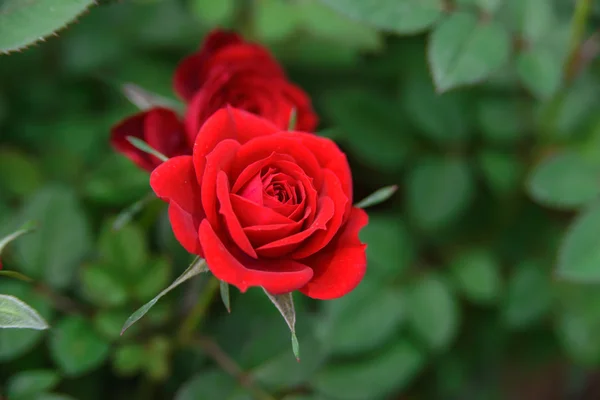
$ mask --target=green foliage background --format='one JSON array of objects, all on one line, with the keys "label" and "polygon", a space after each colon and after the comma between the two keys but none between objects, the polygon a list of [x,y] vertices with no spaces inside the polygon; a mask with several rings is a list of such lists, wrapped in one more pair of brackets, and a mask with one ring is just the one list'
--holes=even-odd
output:
[{"label": "green foliage background", "polygon": [[[4,266],[35,278],[33,285],[0,276],[0,293],[15,295],[35,308],[52,325],[49,331],[0,329],[0,394],[11,400],[194,399],[376,400],[381,399],[599,399],[600,325],[600,68],[598,61],[600,5],[586,0],[125,0],[93,4],[74,24],[30,48],[0,56],[0,238],[27,221],[38,220],[41,228],[15,242],[3,255]],[[161,201],[152,202],[129,224],[115,234],[110,227],[119,212],[148,193],[148,175],[108,148],[109,127],[136,110],[119,91],[128,82],[172,98],[171,77],[178,60],[197,47],[207,32],[217,26],[232,28],[270,47],[294,80],[309,92],[322,119],[320,134],[333,138],[347,151],[353,168],[356,200],[385,185],[398,184],[400,189],[388,202],[369,210],[370,223],[360,236],[368,243],[369,268],[365,280],[356,291],[338,301],[318,302],[295,295],[302,362],[297,364],[291,352],[287,325],[259,288],[242,295],[232,289],[232,314],[227,314],[217,296],[211,299],[193,346],[178,342],[181,321],[209,284],[204,275],[169,294],[123,336],[118,333],[129,315],[170,283],[192,260],[173,239]],[[85,0],[36,0],[28,13],[13,0],[0,3],[0,48],[11,51],[56,30],[93,3]]]}]

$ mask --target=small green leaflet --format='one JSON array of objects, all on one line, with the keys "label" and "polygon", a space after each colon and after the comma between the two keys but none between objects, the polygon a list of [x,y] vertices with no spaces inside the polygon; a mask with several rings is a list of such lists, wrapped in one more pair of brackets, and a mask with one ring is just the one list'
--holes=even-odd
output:
[{"label": "small green leaflet", "polygon": [[229,286],[227,282],[221,281],[220,282],[220,293],[222,301],[225,307],[230,314],[231,312],[230,300],[229,291]]},{"label": "small green leaflet", "polygon": [[299,345],[297,337],[295,333],[295,327],[296,317],[292,294],[292,293],[281,295],[273,295],[269,293],[263,288],[265,293],[276,307],[284,318],[291,332],[292,348],[294,354],[299,363],[300,360],[299,351]]},{"label": "small green leaflet", "polygon": [[35,228],[34,224],[30,222],[29,222],[25,224],[24,224],[20,229],[8,235],[1,239],[0,240],[0,255],[5,247],[11,242],[21,236],[28,233],[32,232]]},{"label": "small green leaflet", "polygon": [[369,195],[359,202],[355,204],[355,207],[360,208],[367,208],[381,203],[387,200],[397,191],[398,187],[397,185],[391,185],[379,189]]},{"label": "small green leaflet", "polygon": [[162,161],[167,161],[169,158],[153,148],[148,144],[144,141],[138,138],[131,136],[127,136],[126,139],[135,147],[147,153],[156,157]]},{"label": "small green leaflet", "polygon": [[173,109],[181,112],[184,108],[182,104],[174,100],[166,98],[157,94],[150,92],[132,83],[127,83],[122,85],[121,89],[126,98],[134,105],[143,111],[145,111],[155,107],[161,107]]},{"label": "small green leaflet", "polygon": [[129,317],[122,328],[121,335],[130,327],[147,313],[158,301],[161,298],[173,289],[191,278],[201,273],[208,271],[207,265],[204,259],[197,257],[187,269],[168,287],[157,295],[157,296],[140,308]]},{"label": "small green leaflet", "polygon": [[48,323],[32,308],[14,296],[0,294],[0,328],[18,328],[40,330],[44,330],[49,328]]}]

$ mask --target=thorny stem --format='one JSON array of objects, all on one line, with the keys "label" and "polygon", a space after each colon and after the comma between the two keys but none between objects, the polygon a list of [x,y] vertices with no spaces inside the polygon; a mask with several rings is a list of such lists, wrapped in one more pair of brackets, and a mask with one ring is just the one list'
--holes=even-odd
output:
[{"label": "thorny stem", "polygon": [[240,385],[248,390],[256,400],[275,400],[274,397],[259,387],[253,382],[252,378],[248,373],[244,372],[238,364],[224,352],[216,342],[210,338],[206,337],[198,337],[192,342],[199,347],[221,367],[226,372],[237,380]]}]

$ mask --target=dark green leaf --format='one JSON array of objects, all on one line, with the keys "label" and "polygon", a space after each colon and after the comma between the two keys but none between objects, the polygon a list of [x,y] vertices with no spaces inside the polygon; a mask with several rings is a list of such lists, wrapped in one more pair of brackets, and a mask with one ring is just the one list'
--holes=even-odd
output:
[{"label": "dark green leaf", "polygon": [[330,364],[317,375],[312,384],[318,392],[332,398],[348,400],[360,400],[381,398],[395,390],[400,390],[408,386],[423,366],[425,359],[420,350],[407,340],[401,339],[391,347],[363,362],[346,362],[342,364]]},{"label": "dark green leaf", "polygon": [[76,18],[89,7],[94,4],[94,0],[40,0],[25,2],[18,0],[4,0],[0,6],[0,52],[8,52],[20,49],[45,37],[62,28]]},{"label": "dark green leaf", "polygon": [[81,375],[95,369],[101,365],[108,356],[110,347],[108,342],[98,335],[87,321],[81,317],[70,316],[62,319],[53,330],[53,334],[51,335],[49,345],[51,356],[58,366],[66,375],[73,376]]},{"label": "dark green leaf", "polygon": [[520,189],[521,179],[524,172],[525,166],[518,161],[514,155],[508,152],[492,151],[485,151],[480,153],[478,159],[480,168],[487,183],[491,190],[500,195],[505,195],[513,193]]},{"label": "dark green leaf", "polygon": [[163,288],[168,284],[171,271],[170,263],[165,258],[156,258],[146,265],[142,275],[138,278],[133,291],[137,299],[141,301],[146,301],[154,296]]},{"label": "dark green leaf", "polygon": [[600,169],[577,154],[568,152],[553,156],[545,160],[534,169],[527,183],[528,192],[533,199],[542,204],[562,209],[576,209],[589,203],[600,196]]},{"label": "dark green leaf", "polygon": [[59,186],[47,186],[36,193],[33,197],[29,199],[20,215],[21,220],[31,220],[39,222],[39,228],[30,235],[24,237],[14,245],[20,258],[23,272],[32,277],[44,280],[56,288],[64,288],[72,282],[79,264],[89,250],[91,243],[88,222],[76,196],[71,188]]},{"label": "dark green leaf", "polygon": [[406,0],[399,2],[395,0],[375,0],[367,2],[348,0],[320,0],[325,4],[342,14],[354,19],[384,30],[395,32],[401,34],[412,34],[425,30],[433,24],[442,16],[443,10],[443,1],[439,0]]},{"label": "dark green leaf", "polygon": [[[0,151],[0,191],[8,197],[12,197],[19,198],[30,195],[42,184],[42,175],[36,160],[29,157],[25,154],[11,149],[4,149]],[[0,20],[2,18],[0,10]]]},{"label": "dark green leaf", "polygon": [[438,276],[427,276],[416,281],[406,289],[406,308],[408,316],[408,321],[413,330],[432,350],[437,351],[443,350],[449,346],[458,332],[460,321],[460,310],[454,295],[446,283]]},{"label": "dark green leaf", "polygon": [[16,328],[42,330],[49,328],[48,323],[32,308],[24,302],[13,296],[0,294],[0,328]]},{"label": "dark green leaf", "polygon": [[128,345],[124,345],[117,348],[113,357],[113,366],[117,373],[122,376],[132,376],[142,370],[146,361],[146,350],[142,344],[129,344]]},{"label": "dark green leaf", "polygon": [[547,99],[556,93],[560,86],[562,78],[562,61],[559,56],[544,48],[535,48],[519,55],[517,59],[517,71],[522,82],[534,95],[541,99]]},{"label": "dark green leaf", "polygon": [[456,285],[465,295],[469,299],[475,303],[488,304],[497,300],[501,294],[502,282],[500,267],[498,261],[491,252],[484,250],[474,250],[467,253],[462,254],[456,258],[451,262],[451,268]]},{"label": "dark green leaf", "polygon": [[139,279],[140,275],[144,274],[149,252],[144,233],[140,227],[134,224],[130,224],[117,231],[113,231],[111,221],[107,221],[104,226],[100,236],[98,245],[102,258],[103,262],[111,266],[119,266],[118,271],[122,276],[120,280],[121,282],[129,280],[135,282]]},{"label": "dark green leaf", "polygon": [[236,382],[234,378],[222,371],[217,370],[201,371],[195,376],[180,387],[175,396],[175,400],[202,400],[225,399],[229,399],[234,391],[236,386]]},{"label": "dark green leaf", "polygon": [[572,281],[584,283],[600,282],[600,234],[600,203],[596,203],[591,207],[576,218],[568,229],[559,249],[558,264],[556,273],[560,278]]},{"label": "dark green leaf", "polygon": [[456,87],[477,83],[485,79],[508,62],[511,46],[510,35],[502,26],[494,22],[479,23],[475,15],[463,13],[454,13],[438,25],[431,34],[428,51],[428,58],[435,85],[440,93]]},{"label": "dark green leaf", "polygon": [[27,399],[32,398],[40,393],[54,389],[59,382],[60,378],[57,372],[50,370],[40,370],[27,370],[15,375],[8,380],[6,394],[11,399]]},{"label": "dark green leaf", "polygon": [[150,301],[136,311],[128,318],[123,327],[121,333],[122,334],[132,325],[145,315],[158,301],[162,297],[179,285],[197,275],[208,270],[208,268],[204,259],[196,258],[192,264],[168,287],[161,292]]},{"label": "dark green leaf", "polygon": [[441,228],[452,222],[466,210],[474,194],[474,184],[472,175],[467,164],[463,160],[430,158],[422,161],[414,167],[407,177],[406,198],[409,215],[421,229],[434,230]]}]

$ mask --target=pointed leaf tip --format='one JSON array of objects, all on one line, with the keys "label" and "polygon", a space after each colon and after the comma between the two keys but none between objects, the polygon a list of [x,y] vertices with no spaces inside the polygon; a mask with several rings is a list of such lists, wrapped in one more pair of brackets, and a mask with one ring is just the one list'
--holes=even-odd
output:
[{"label": "pointed leaf tip", "polygon": [[123,335],[125,331],[146,314],[158,301],[162,297],[179,285],[197,275],[208,270],[205,260],[197,257],[192,263],[171,285],[161,292],[155,297],[136,311],[128,318],[123,327],[120,334]]},{"label": "pointed leaf tip", "polygon": [[230,299],[229,290],[229,286],[227,282],[221,281],[220,282],[220,293],[222,301],[228,313],[231,313]]},{"label": "pointed leaf tip", "polygon": [[391,185],[379,189],[369,195],[359,202],[355,204],[355,207],[360,208],[365,208],[373,206],[381,203],[389,199],[398,189],[398,185]]},{"label": "pointed leaf tip", "polygon": [[292,349],[297,360],[300,361],[299,352],[299,345],[298,340],[295,333],[295,327],[296,317],[295,310],[292,293],[289,293],[281,295],[273,295],[269,293],[263,288],[265,293],[280,312],[287,324],[291,332],[292,336]]}]

